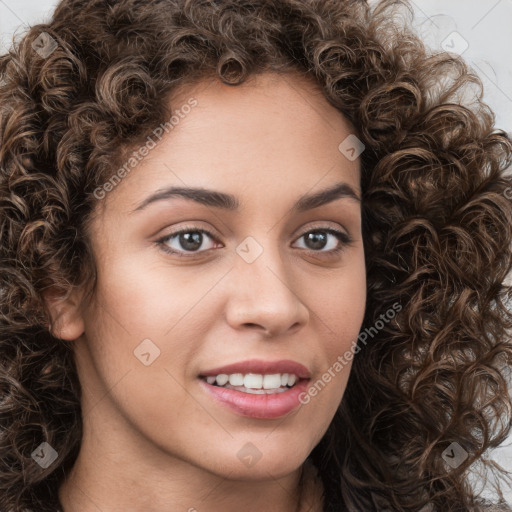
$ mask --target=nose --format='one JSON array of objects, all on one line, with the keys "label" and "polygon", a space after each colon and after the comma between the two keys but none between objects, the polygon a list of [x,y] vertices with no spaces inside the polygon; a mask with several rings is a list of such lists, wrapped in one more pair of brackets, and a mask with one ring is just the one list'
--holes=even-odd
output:
[{"label": "nose", "polygon": [[290,267],[284,265],[277,249],[272,251],[267,247],[255,261],[249,263],[241,257],[235,257],[235,266],[230,273],[230,287],[226,310],[227,321],[232,328],[238,331],[246,329],[250,329],[261,332],[265,337],[276,337],[286,335],[297,331],[307,323],[309,318],[309,309],[303,301],[301,290],[305,295],[305,291],[294,282]]}]

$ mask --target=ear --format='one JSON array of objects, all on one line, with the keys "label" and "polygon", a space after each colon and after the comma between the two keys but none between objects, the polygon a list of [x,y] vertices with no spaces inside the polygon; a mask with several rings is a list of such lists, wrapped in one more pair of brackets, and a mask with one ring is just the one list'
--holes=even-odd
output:
[{"label": "ear", "polygon": [[43,294],[44,300],[51,318],[51,323],[48,327],[50,332],[54,338],[71,341],[75,340],[81,336],[85,330],[85,326],[81,309],[81,302],[82,294],[78,289],[74,289],[66,295],[53,288],[47,291]]}]

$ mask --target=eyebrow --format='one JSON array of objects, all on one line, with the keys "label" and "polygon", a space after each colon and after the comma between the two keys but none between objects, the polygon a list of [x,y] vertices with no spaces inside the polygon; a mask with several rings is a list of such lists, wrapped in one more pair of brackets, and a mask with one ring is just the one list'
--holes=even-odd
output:
[{"label": "eyebrow", "polygon": [[[136,208],[131,213],[143,210],[149,205],[156,202],[179,197],[194,201],[202,205],[219,208],[229,211],[238,211],[240,206],[239,200],[233,195],[213,190],[203,188],[187,187],[169,187],[169,188],[157,191],[146,199]],[[314,193],[301,196],[292,207],[292,211],[300,213],[329,203],[342,198],[349,198],[360,202],[361,199],[350,185],[344,182],[340,182],[329,188]]]}]

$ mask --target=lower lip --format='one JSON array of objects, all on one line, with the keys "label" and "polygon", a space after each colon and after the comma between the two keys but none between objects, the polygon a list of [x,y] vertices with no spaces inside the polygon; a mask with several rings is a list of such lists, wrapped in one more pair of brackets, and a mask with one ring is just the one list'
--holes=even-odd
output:
[{"label": "lower lip", "polygon": [[250,394],[235,390],[212,385],[201,379],[200,380],[201,384],[207,392],[217,400],[235,412],[247,417],[263,419],[273,419],[278,418],[290,413],[301,404],[299,397],[307,388],[310,379],[301,380],[289,390],[280,393],[268,394]]}]

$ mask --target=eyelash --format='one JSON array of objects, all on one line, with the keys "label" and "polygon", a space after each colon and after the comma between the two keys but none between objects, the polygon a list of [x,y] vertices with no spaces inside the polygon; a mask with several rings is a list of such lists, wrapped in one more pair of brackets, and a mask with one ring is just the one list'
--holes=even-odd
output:
[{"label": "eyelash", "polygon": [[[203,252],[207,252],[209,250],[197,251],[177,251],[169,248],[169,246],[165,243],[184,233],[204,233],[217,243],[216,237],[208,230],[191,226],[187,226],[180,230],[169,234],[157,240],[156,241],[157,245],[164,251],[170,254],[185,258],[190,258]],[[328,227],[317,227],[309,230],[305,232],[295,240],[298,240],[310,233],[323,232],[333,235],[341,242],[336,249],[332,249],[328,251],[307,249],[305,250],[316,255],[324,253],[330,256],[336,256],[340,253],[347,247],[351,246],[353,239],[347,233]]]}]

